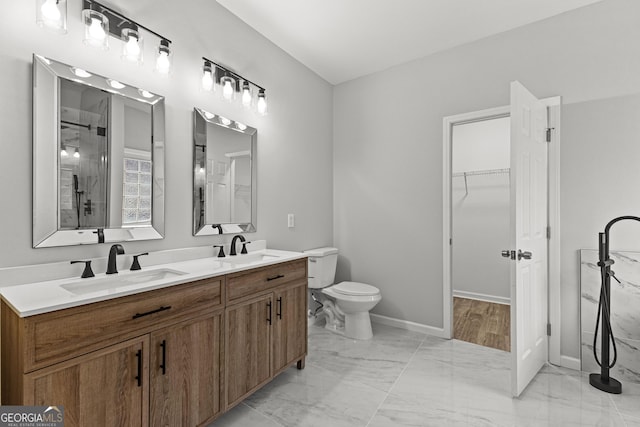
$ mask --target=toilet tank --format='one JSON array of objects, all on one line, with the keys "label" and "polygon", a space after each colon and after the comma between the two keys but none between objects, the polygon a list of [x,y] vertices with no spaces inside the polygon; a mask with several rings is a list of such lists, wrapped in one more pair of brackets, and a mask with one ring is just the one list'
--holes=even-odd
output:
[{"label": "toilet tank", "polygon": [[337,263],[338,248],[324,247],[304,251],[308,256],[308,287],[312,289],[317,289],[326,287],[334,283]]}]

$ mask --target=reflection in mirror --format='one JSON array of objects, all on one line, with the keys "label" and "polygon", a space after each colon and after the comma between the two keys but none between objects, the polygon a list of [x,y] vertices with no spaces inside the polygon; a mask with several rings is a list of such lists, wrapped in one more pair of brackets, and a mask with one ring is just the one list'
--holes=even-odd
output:
[{"label": "reflection in mirror", "polygon": [[194,134],[193,215],[194,235],[229,234],[255,231],[257,211],[256,180],[256,163],[255,159],[257,136],[257,130],[241,123],[197,108],[194,111]]},{"label": "reflection in mirror", "polygon": [[34,54],[34,194],[33,247],[42,247],[162,238],[164,228],[164,98],[123,84]]}]

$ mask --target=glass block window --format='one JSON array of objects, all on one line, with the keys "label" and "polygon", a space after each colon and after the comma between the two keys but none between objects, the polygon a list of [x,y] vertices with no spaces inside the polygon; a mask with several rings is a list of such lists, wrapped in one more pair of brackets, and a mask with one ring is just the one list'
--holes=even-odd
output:
[{"label": "glass block window", "polygon": [[151,225],[152,166],[151,160],[124,157],[123,182],[123,192],[122,219],[123,225]]}]

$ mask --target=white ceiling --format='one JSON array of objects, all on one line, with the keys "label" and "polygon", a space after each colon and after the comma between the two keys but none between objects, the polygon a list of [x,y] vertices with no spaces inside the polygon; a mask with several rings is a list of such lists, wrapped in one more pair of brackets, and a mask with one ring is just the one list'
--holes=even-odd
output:
[{"label": "white ceiling", "polygon": [[288,53],[332,84],[336,84],[391,67],[399,64],[537,21],[602,0],[216,0],[223,6]]}]

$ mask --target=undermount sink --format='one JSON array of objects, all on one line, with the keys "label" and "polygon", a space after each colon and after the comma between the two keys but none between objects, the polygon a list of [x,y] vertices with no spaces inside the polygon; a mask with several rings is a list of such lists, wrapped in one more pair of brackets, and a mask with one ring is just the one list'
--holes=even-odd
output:
[{"label": "undermount sink", "polygon": [[128,286],[166,279],[187,274],[186,272],[170,269],[157,269],[155,270],[133,272],[107,276],[109,277],[82,279],[67,284],[59,285],[64,289],[76,295],[82,295],[99,291],[112,290]]},{"label": "undermount sink", "polygon": [[251,264],[261,262],[275,261],[281,257],[269,254],[259,253],[251,253],[249,254],[242,254],[234,256],[228,256],[221,261],[232,265],[247,264]]}]

